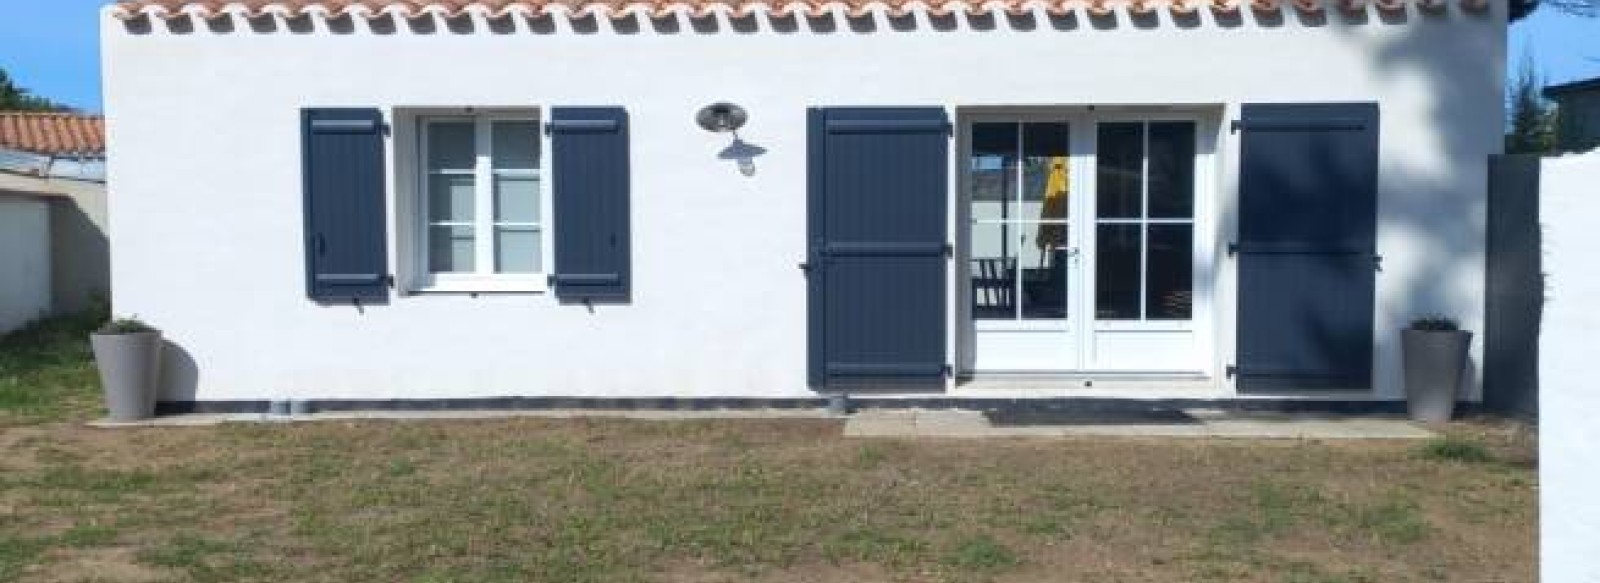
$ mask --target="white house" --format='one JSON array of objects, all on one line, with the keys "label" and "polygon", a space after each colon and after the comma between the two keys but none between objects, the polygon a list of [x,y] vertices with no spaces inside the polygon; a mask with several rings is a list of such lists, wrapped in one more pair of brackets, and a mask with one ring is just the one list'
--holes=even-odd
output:
[{"label": "white house", "polygon": [[[1442,313],[1480,331],[1484,317],[1486,158],[1500,151],[1506,5],[1502,0],[986,0],[729,1],[463,0],[129,0],[104,10],[105,91],[111,160],[114,309],[162,327],[171,341],[163,400],[222,410],[283,398],[354,404],[559,398],[810,399],[833,392],[956,399],[1081,397],[1389,403],[1402,397],[1398,330],[1414,316]],[[1476,379],[1462,398],[1479,399]]]}]

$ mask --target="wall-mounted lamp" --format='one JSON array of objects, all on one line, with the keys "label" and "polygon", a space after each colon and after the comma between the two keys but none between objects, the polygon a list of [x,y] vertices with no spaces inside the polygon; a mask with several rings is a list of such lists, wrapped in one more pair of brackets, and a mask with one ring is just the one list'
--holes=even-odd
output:
[{"label": "wall-mounted lamp", "polygon": [[716,102],[700,109],[696,114],[695,118],[698,125],[705,130],[718,133],[735,132],[742,127],[748,119],[748,114],[742,107],[728,102]]}]

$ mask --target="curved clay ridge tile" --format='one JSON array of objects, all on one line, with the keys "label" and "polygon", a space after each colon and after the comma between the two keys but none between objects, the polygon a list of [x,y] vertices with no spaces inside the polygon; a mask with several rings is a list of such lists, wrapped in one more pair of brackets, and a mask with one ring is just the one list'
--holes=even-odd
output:
[{"label": "curved clay ridge tile", "polygon": [[1013,1],[1011,2],[1000,2],[1000,7],[1009,17],[1021,17],[1032,13],[1035,7],[1033,2],[1027,1]]},{"label": "curved clay ridge tile", "polygon": [[1173,14],[1180,15],[1190,15],[1196,13],[1200,7],[1199,2],[1195,2],[1191,0],[1169,0],[1168,7]]},{"label": "curved clay ridge tile", "polygon": [[1338,0],[1339,7],[1343,12],[1351,14],[1358,14],[1366,11],[1368,0]]},{"label": "curved clay ridge tile", "polygon": [[[822,18],[836,13],[851,18],[861,18],[881,13],[898,18],[920,12],[944,18],[959,10],[967,15],[1002,14],[1021,16],[1042,10],[1053,16],[1065,16],[1081,8],[1094,17],[1112,16],[1119,8],[1141,16],[1159,11],[1163,5],[1174,14],[1188,15],[1206,8],[1220,14],[1234,14],[1246,6],[1261,13],[1281,10],[1284,0],[123,0],[113,5],[113,16],[124,19],[142,16],[169,19],[188,17],[206,19],[234,16],[253,18],[272,15],[293,18],[305,16],[378,18],[390,16],[412,19],[436,16],[452,18],[475,14],[497,19],[514,13],[532,16],[558,13],[575,16],[618,19],[641,16],[658,19],[684,14],[693,18],[709,18],[720,13],[743,19],[764,11],[768,16]],[[1404,11],[1407,0],[1327,0],[1346,12],[1363,12],[1370,3],[1387,12]],[[1318,14],[1328,10],[1324,0],[1287,0],[1300,12]],[[1431,12],[1446,10],[1449,0],[1415,0],[1419,9]],[[1458,0],[1463,11],[1482,12],[1489,10],[1489,0]]]},{"label": "curved clay ridge tile", "polygon": [[1210,6],[1211,10],[1220,14],[1232,14],[1237,13],[1240,7],[1237,0],[1210,0]]},{"label": "curved clay ridge tile", "polygon": [[1489,7],[1489,0],[1462,0],[1460,5],[1463,10],[1473,13],[1484,13],[1488,11]]}]

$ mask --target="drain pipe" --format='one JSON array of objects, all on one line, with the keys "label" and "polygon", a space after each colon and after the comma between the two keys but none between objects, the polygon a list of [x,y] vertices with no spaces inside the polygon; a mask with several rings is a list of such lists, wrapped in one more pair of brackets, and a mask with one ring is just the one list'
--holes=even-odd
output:
[{"label": "drain pipe", "polygon": [[310,413],[310,403],[301,399],[275,399],[268,402],[266,415],[270,420],[279,421],[285,421],[306,416]]},{"label": "drain pipe", "polygon": [[838,393],[827,396],[827,409],[830,414],[838,416],[845,416],[850,414],[853,408],[848,393]]}]

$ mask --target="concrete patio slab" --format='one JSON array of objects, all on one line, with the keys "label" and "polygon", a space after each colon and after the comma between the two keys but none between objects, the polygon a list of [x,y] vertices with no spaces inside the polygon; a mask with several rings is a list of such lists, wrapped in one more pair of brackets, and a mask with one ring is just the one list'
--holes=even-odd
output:
[{"label": "concrete patio slab", "polygon": [[230,414],[188,414],[170,415],[135,421],[114,421],[107,419],[89,422],[90,427],[105,428],[209,426],[230,423],[293,423],[327,421],[389,420],[400,421],[504,419],[519,418],[616,418],[648,420],[763,419],[826,419],[840,417],[820,409],[736,409],[714,410],[603,410],[593,409],[465,410],[398,410],[321,412],[302,415],[273,415],[258,413]]},{"label": "concrete patio slab", "polygon": [[1432,432],[1403,419],[1388,417],[1357,417],[1292,414],[1241,413],[1187,409],[1190,422],[1133,422],[1099,423],[1090,422],[1024,425],[996,425],[983,412],[960,410],[905,410],[901,411],[867,411],[853,415],[845,425],[844,434],[850,437],[974,438],[1108,436],[1139,437],[1192,437],[1271,439],[1424,439],[1434,436]]},{"label": "concrete patio slab", "polygon": [[843,418],[822,409],[626,410],[567,409],[536,410],[407,410],[323,412],[291,416],[260,414],[182,414],[129,422],[102,420],[87,424],[99,428],[180,427],[209,426],[230,423],[287,423],[376,420],[407,421],[536,418],[563,419],[588,418],[613,418],[663,421],[733,419],[845,419],[843,434],[848,437],[982,438],[1099,436],[1248,438],[1259,439],[1425,439],[1435,434],[1403,419],[1391,417],[1348,416],[1184,410],[1181,422],[1157,416],[1148,421],[1124,418],[1098,422],[1093,414],[1080,415],[1073,422],[997,423],[982,411],[949,409],[868,409]]}]

